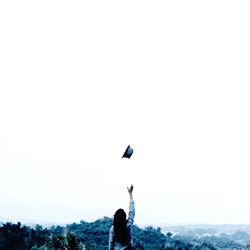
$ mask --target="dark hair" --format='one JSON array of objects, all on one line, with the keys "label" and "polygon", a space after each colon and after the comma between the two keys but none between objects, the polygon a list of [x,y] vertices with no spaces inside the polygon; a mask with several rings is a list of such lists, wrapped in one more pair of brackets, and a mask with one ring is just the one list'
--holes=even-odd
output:
[{"label": "dark hair", "polygon": [[122,244],[126,244],[128,241],[128,236],[126,230],[127,221],[126,218],[126,214],[124,210],[123,209],[119,209],[115,212],[113,224],[114,230],[114,234],[117,241]]}]

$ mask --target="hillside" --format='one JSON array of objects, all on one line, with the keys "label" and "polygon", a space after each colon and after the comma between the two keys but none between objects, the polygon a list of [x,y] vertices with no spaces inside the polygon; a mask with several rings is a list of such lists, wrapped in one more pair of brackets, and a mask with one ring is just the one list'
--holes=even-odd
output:
[{"label": "hillside", "polygon": [[[55,225],[48,228],[43,228],[40,224],[33,227],[27,226],[20,223],[15,224],[10,222],[3,223],[0,227],[0,250],[84,250],[103,250],[108,249],[108,239],[110,226],[112,225],[112,218],[105,217],[92,222],[88,222],[82,221],[64,226]],[[214,225],[178,226],[169,228],[165,227],[163,230],[172,229],[164,234],[159,227],[155,228],[150,226],[142,228],[135,225],[133,229],[134,235],[134,243],[135,249],[154,250],[200,250],[221,250],[235,250],[250,249],[250,241],[249,226],[237,225],[212,226]],[[228,230],[222,232],[223,228]]]}]

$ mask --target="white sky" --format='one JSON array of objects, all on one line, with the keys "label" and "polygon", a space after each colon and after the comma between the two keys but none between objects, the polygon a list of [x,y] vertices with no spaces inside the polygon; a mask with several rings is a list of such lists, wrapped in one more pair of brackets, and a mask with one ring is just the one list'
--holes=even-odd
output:
[{"label": "white sky", "polygon": [[[106,216],[112,216],[117,208],[128,208],[127,186],[133,183],[135,187],[134,196],[136,203],[136,224],[209,223],[250,223],[249,176],[250,156],[250,70],[250,1],[48,1],[1,1],[0,6],[0,221],[9,220],[55,222],[77,222],[81,220],[91,221]],[[135,149],[131,159],[120,159],[128,143]]]}]

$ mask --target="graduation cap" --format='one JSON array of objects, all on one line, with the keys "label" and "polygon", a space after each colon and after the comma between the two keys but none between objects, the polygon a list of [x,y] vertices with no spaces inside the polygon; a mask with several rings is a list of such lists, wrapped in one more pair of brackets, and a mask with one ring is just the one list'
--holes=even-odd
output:
[{"label": "graduation cap", "polygon": [[130,144],[126,149],[122,157],[122,158],[126,157],[124,158],[130,158],[132,156],[133,152],[133,150],[130,146]]}]

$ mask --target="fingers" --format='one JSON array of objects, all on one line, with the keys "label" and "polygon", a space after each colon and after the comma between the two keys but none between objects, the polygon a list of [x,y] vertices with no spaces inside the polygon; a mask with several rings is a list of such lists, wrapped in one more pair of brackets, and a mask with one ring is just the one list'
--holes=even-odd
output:
[{"label": "fingers", "polygon": [[133,192],[133,185],[132,183],[130,187],[131,188],[127,187],[128,192],[131,193]]},{"label": "fingers", "polygon": [[132,183],[130,187],[131,188],[127,187],[128,192],[131,193],[133,190],[133,185]]}]

